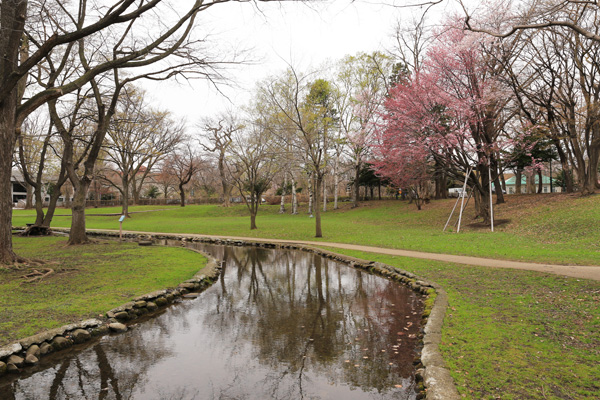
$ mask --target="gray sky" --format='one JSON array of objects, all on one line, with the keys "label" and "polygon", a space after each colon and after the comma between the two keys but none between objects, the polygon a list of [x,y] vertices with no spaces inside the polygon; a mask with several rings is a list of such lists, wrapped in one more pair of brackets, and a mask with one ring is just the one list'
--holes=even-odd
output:
[{"label": "gray sky", "polygon": [[[393,31],[398,18],[410,19],[411,13],[419,10],[392,7],[376,2],[338,0],[333,2],[319,3],[261,3],[257,6],[249,3],[229,3],[216,6],[201,15],[201,32],[210,32],[213,41],[220,49],[243,48],[252,49],[251,54],[256,61],[255,65],[244,65],[228,72],[234,80],[234,86],[221,86],[228,99],[205,82],[200,81],[178,84],[174,82],[144,83],[155,105],[172,111],[176,116],[187,120],[190,134],[195,122],[200,118],[228,108],[234,108],[247,104],[256,82],[269,75],[278,73],[286,68],[286,63],[290,63],[301,70],[318,67],[328,62],[337,60],[346,55],[391,48]],[[433,20],[451,6],[451,1],[437,7],[431,15]]]}]

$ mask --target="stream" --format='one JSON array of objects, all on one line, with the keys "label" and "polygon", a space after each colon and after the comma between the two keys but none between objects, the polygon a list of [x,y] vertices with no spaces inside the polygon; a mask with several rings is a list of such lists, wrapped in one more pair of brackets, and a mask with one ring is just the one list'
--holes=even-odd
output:
[{"label": "stream", "polygon": [[304,251],[185,243],[225,261],[219,281],[195,298],[186,299],[163,310],[123,334],[106,336],[43,358],[37,366],[17,377],[0,377],[0,400],[18,399],[173,399],[415,399],[417,395],[414,362],[423,305],[422,298],[403,285]]}]

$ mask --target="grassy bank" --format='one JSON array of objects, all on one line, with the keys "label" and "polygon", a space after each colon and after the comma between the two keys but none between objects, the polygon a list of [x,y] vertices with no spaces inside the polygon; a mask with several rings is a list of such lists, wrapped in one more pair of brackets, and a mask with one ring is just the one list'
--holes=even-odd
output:
[{"label": "grassy bank", "polygon": [[462,396],[467,399],[515,399],[599,399],[600,394],[600,287],[596,281],[589,281],[532,272],[457,265],[337,249],[330,250],[360,258],[382,262],[414,273],[441,284],[448,293],[450,305],[445,318],[441,351]]},{"label": "grassy bank", "polygon": [[[474,210],[472,203],[467,209],[461,234],[441,231],[456,200],[439,200],[425,206],[423,211],[417,211],[415,206],[405,201],[375,201],[363,203],[358,209],[351,209],[347,202],[340,209],[323,213],[323,241],[351,243],[432,252],[551,263],[590,265],[600,265],[600,196],[583,197],[555,194],[551,195],[534,195],[506,196],[507,203],[496,207],[496,232],[492,233],[473,220]],[[260,209],[257,220],[258,230],[250,231],[248,212],[245,206],[239,205],[227,209],[213,205],[179,207],[173,206],[157,212],[134,214],[124,222],[124,229],[144,231],[240,236],[305,240],[314,240],[314,219],[307,216],[305,207],[299,215],[279,214],[279,206],[264,205]],[[118,218],[114,216],[88,216],[87,223],[88,228],[118,229]],[[17,225],[33,222],[33,210],[15,210],[12,224]],[[70,227],[70,216],[56,216],[52,226]],[[88,213],[118,213],[120,208],[88,209]],[[149,210],[153,207],[133,207],[132,210]],[[59,210],[59,214],[69,214],[69,210]]]},{"label": "grassy bank", "polygon": [[65,239],[60,237],[24,238],[14,237],[14,249],[22,256],[50,261],[39,268],[52,268],[56,272],[37,283],[26,283],[22,276],[32,270],[31,266],[20,270],[0,269],[0,345],[31,335],[43,330],[57,327],[74,321],[97,316],[138,296],[156,290],[174,286],[191,277],[206,264],[206,259],[198,253],[178,248],[152,247],[141,247],[133,243],[120,243],[105,240],[95,244],[67,247]]}]

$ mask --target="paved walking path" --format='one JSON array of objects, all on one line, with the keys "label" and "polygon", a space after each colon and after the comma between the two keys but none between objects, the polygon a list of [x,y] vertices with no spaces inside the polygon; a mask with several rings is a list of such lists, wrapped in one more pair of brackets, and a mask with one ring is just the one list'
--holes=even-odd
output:
[{"label": "paved walking path", "polygon": [[[154,235],[176,235],[188,237],[211,237],[225,239],[255,241],[275,243],[294,243],[313,246],[319,246],[330,247],[376,253],[397,256],[408,257],[454,263],[489,267],[496,268],[506,268],[528,270],[572,277],[600,281],[600,266],[587,266],[544,264],[528,262],[522,262],[507,260],[502,260],[478,257],[431,253],[417,251],[385,248],[352,244],[312,241],[290,240],[211,235],[195,234],[186,234],[151,232],[129,231],[123,231],[123,233],[132,233]],[[115,230],[102,230],[90,229],[90,231],[94,231],[119,232]]]}]

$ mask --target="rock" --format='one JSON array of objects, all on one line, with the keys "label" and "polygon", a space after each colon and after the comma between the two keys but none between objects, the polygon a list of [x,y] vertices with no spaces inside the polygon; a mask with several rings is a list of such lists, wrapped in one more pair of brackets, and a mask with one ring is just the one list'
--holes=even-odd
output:
[{"label": "rock", "polygon": [[125,311],[122,311],[115,313],[114,316],[117,320],[127,320],[130,318],[129,314]]},{"label": "rock", "polygon": [[188,289],[193,289],[194,287],[194,283],[189,282],[185,282],[178,285],[179,288]]},{"label": "rock", "polygon": [[164,306],[168,304],[168,302],[166,298],[164,297],[160,297],[155,300],[155,304],[158,306]]},{"label": "rock", "polygon": [[167,302],[172,302],[174,298],[174,295],[171,293],[170,293],[166,295],[166,298]]},{"label": "rock", "polygon": [[38,358],[39,358],[41,353],[40,348],[38,345],[33,345],[29,347],[26,352],[26,355],[32,355]]},{"label": "rock", "polygon": [[25,364],[30,365],[34,365],[38,363],[39,361],[39,359],[35,356],[32,354],[30,354],[26,356],[25,360]]},{"label": "rock", "polygon": [[140,240],[138,243],[139,246],[151,246],[153,244],[152,240]]},{"label": "rock", "polygon": [[58,351],[65,348],[69,347],[72,345],[72,341],[62,336],[58,336],[53,339],[51,344],[54,351]]},{"label": "rock", "polygon": [[13,343],[2,347],[0,347],[0,359],[11,355],[19,352],[23,349],[22,348],[21,344],[17,343]]},{"label": "rock", "polygon": [[127,331],[127,327],[124,324],[120,323],[116,322],[118,323],[112,323],[108,325],[111,331],[118,333],[126,332]]},{"label": "rock", "polygon": [[1,376],[6,373],[7,365],[3,362],[0,361],[0,376]]},{"label": "rock", "polygon": [[80,323],[79,326],[80,328],[85,329],[83,328],[96,327],[102,325],[102,321],[98,319],[89,319]]},{"label": "rock", "polygon": [[83,343],[91,339],[91,333],[84,329],[77,329],[71,333],[72,340],[76,343]]},{"label": "rock", "polygon": [[138,315],[139,316],[144,315],[149,313],[148,309],[146,308],[141,308],[136,310]]},{"label": "rock", "polygon": [[16,355],[11,355],[7,360],[7,364],[13,364],[19,368],[23,366],[24,360],[23,358]]},{"label": "rock", "polygon": [[109,327],[107,325],[103,325],[96,328],[93,328],[90,332],[91,336],[100,336],[106,334],[110,331]]},{"label": "rock", "polygon": [[140,301],[136,301],[134,304],[134,308],[143,308],[147,306],[147,302],[142,300]]},{"label": "rock", "polygon": [[190,294],[186,294],[182,297],[187,298],[196,298],[200,296],[200,293],[188,293]]},{"label": "rock", "polygon": [[52,347],[49,343],[45,342],[40,345],[40,353],[41,355],[45,355],[49,353],[52,349]]},{"label": "rock", "polygon": [[158,308],[157,304],[152,302],[148,302],[147,305],[147,309],[150,311],[154,311]]},{"label": "rock", "polygon": [[12,363],[8,363],[7,365],[6,372],[11,373],[20,373],[20,369],[14,364]]}]

